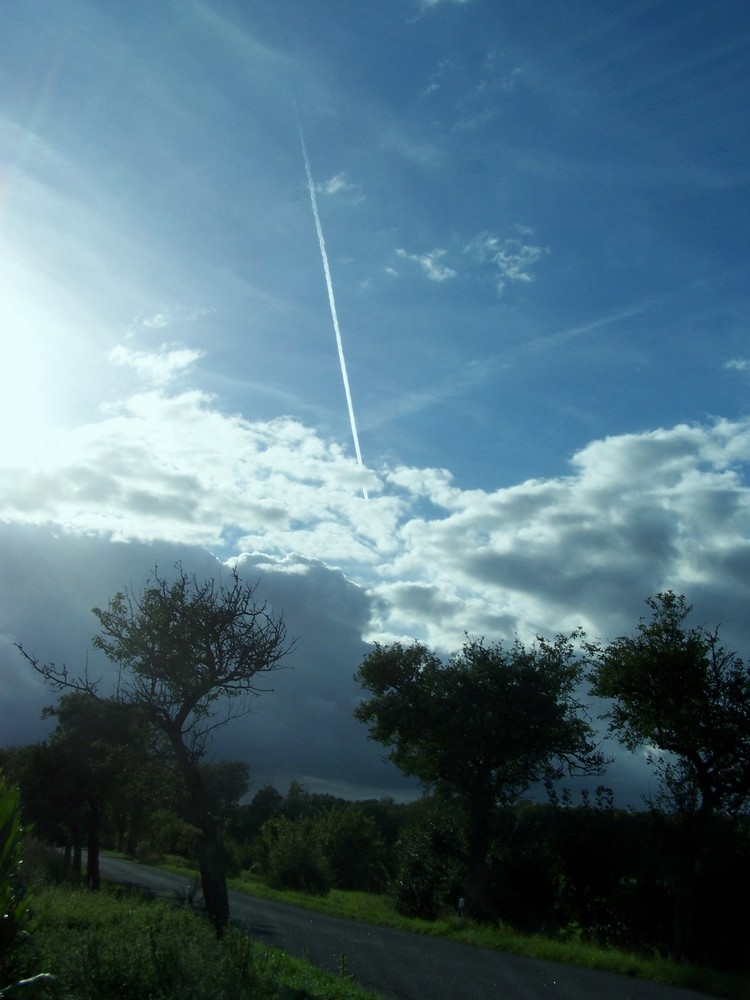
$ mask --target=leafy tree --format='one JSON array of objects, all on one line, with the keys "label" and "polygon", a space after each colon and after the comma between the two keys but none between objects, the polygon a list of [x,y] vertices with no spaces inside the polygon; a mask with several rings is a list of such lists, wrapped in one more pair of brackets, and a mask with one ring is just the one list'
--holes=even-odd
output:
[{"label": "leafy tree", "polygon": [[102,830],[107,807],[132,780],[132,774],[142,774],[150,748],[146,732],[137,712],[132,707],[110,698],[100,699],[89,694],[73,691],[63,696],[57,706],[45,710],[44,714],[57,719],[57,725],[47,743],[45,757],[54,759],[60,783],[54,797],[67,794],[69,803],[74,806],[73,820],[78,830],[86,828],[87,865],[86,872],[88,886],[95,891],[100,888],[99,857]]},{"label": "leafy tree", "polygon": [[726,651],[718,642],[718,631],[686,625],[691,609],[684,596],[669,591],[647,599],[652,619],[641,618],[635,636],[622,636],[600,651],[591,679],[593,695],[614,700],[607,715],[610,730],[632,751],[644,746],[655,748],[670,756],[652,756],[652,762],[671,801],[680,810],[710,816],[719,813],[736,815],[750,802],[750,669],[735,653]]},{"label": "leafy tree", "polygon": [[372,696],[357,707],[355,716],[370,727],[370,737],[389,748],[389,756],[404,773],[417,776],[425,786],[457,797],[465,807],[468,823],[468,874],[466,888],[466,910],[480,917],[486,912],[487,862],[493,812],[498,805],[508,805],[533,783],[565,773],[601,773],[604,762],[594,743],[593,731],[575,694],[584,670],[573,649],[573,637],[558,636],[551,642],[541,638],[528,650],[518,639],[509,647],[467,639],[462,651],[445,664],[423,644],[378,646],[366,656],[355,677]]},{"label": "leafy tree", "polygon": [[[147,723],[165,738],[184,784],[191,822],[199,829],[198,860],[205,905],[218,934],[228,924],[229,910],[221,824],[205,787],[200,765],[214,729],[249,711],[252,697],[260,693],[259,678],[277,667],[290,648],[283,619],[272,615],[266,605],[255,602],[255,589],[234,576],[229,586],[211,579],[202,583],[179,568],[172,582],[155,572],[140,595],[129,591],[117,593],[105,609],[92,609],[101,626],[93,644],[120,667],[115,700],[139,709]],[[65,667],[39,663],[22,650],[35,668],[54,685],[96,694],[97,684],[85,676],[72,679]]]},{"label": "leafy tree", "polygon": [[201,765],[201,774],[207,797],[217,814],[225,816],[238,806],[241,799],[248,789],[250,769],[247,762],[236,760],[221,760]]},{"label": "leafy tree", "polygon": [[734,653],[726,650],[719,644],[718,631],[686,623],[692,610],[684,597],[668,590],[646,600],[652,617],[641,617],[635,635],[618,637],[604,649],[591,647],[597,658],[590,676],[593,695],[614,700],[607,714],[610,730],[632,751],[648,746],[650,761],[661,783],[661,798],[682,820],[683,869],[679,880],[676,908],[675,946],[678,953],[689,954],[692,946],[692,922],[697,869],[711,819],[718,814],[738,815],[750,802],[750,668]]},{"label": "leafy tree", "polygon": [[249,803],[243,804],[233,811],[229,819],[229,831],[234,839],[247,844],[253,840],[260,832],[264,824],[273,817],[279,815],[283,812],[284,796],[274,787],[268,784],[261,787]]}]

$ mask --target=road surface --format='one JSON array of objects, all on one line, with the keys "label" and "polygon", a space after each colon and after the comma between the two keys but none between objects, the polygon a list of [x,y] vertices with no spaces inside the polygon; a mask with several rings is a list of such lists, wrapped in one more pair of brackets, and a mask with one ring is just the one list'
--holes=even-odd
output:
[{"label": "road surface", "polygon": [[[343,967],[363,986],[395,1000],[545,1000],[716,1000],[704,994],[544,960],[531,959],[428,936],[399,931],[335,917],[230,891],[231,919],[261,941],[336,973]],[[111,880],[143,886],[158,894],[186,893],[190,884],[187,878],[118,859],[101,857],[102,876]]]}]

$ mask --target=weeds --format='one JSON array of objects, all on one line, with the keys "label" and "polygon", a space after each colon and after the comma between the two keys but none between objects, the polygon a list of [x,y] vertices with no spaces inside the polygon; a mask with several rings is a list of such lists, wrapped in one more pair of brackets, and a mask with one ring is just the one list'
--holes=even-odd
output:
[{"label": "weeds", "polygon": [[186,907],[178,907],[165,900],[152,901],[131,889],[93,894],[65,887],[40,889],[36,894],[29,924],[30,936],[15,949],[12,971],[18,979],[42,967],[57,976],[63,1000],[176,1000],[217,1000],[228,997],[238,1000],[290,1000],[296,996],[329,1000],[362,1000],[369,995],[352,984],[252,943],[248,936],[232,928],[218,942],[211,926]]}]

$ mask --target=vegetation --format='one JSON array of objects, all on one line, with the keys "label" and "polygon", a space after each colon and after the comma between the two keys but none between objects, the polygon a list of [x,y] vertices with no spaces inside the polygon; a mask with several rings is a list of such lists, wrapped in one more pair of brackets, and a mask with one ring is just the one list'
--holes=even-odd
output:
[{"label": "vegetation", "polygon": [[528,650],[517,640],[510,648],[468,639],[461,652],[446,665],[422,644],[379,646],[366,656],[355,677],[372,696],[357,707],[354,715],[369,726],[371,738],[387,746],[389,757],[404,773],[417,776],[425,785],[461,802],[466,816],[467,861],[465,894],[467,911],[477,917],[489,916],[487,893],[489,874],[487,859],[491,842],[493,810],[514,803],[520,794],[536,782],[561,777],[564,773],[600,774],[605,760],[595,747],[593,730],[575,694],[584,670],[574,651],[573,637],[558,636],[551,643],[541,638]]},{"label": "vegetation", "polygon": [[[750,671],[740,658],[719,646],[717,632],[688,625],[689,605],[670,591],[647,601],[652,617],[609,645],[586,643],[578,633],[525,648],[467,640],[461,653],[445,664],[423,646],[376,646],[357,674],[368,696],[355,711],[400,768],[424,781],[426,795],[406,805],[388,800],[353,802],[310,792],[294,781],[285,795],[268,785],[245,802],[250,772],[246,762],[205,760],[211,729],[245,710],[259,674],[275,668],[287,647],[283,625],[254,604],[252,588],[198,585],[181,574],[173,585],[158,578],[139,598],[119,595],[98,615],[102,630],[96,642],[123,670],[115,698],[103,699],[87,678],[72,678],[52,665],[32,664],[66,692],[52,710],[58,726],[46,742],[32,747],[0,749],[0,764],[21,793],[24,823],[65,848],[65,872],[80,873],[80,846],[118,848],[149,862],[168,857],[200,872],[207,913],[218,932],[228,928],[227,884],[334,913],[537,956],[570,961],[736,996],[749,996],[745,922],[726,901],[750,896]],[[649,746],[660,789],[641,812],[616,809],[612,792],[604,784],[575,798],[563,775],[598,774],[604,766],[581,695],[587,670],[593,695],[609,699],[609,730],[631,750]],[[20,822],[18,795],[6,788],[5,837],[0,883],[5,902],[2,933],[18,975],[48,967],[44,950],[57,903],[43,892],[35,917],[47,914],[46,928],[21,945],[17,932],[25,908],[24,883],[18,877]],[[214,984],[231,981],[234,957],[245,955],[231,934],[216,943]],[[526,801],[523,791],[545,782],[548,803]],[[260,975],[257,949],[252,949],[252,976]],[[88,885],[97,888],[96,868],[88,867]]]},{"label": "vegetation", "polygon": [[[198,831],[197,848],[202,887],[208,913],[218,933],[222,933],[229,920],[225,855],[220,828],[205,789],[200,764],[207,748],[210,735],[216,727],[250,710],[250,697],[258,693],[258,677],[277,668],[290,647],[283,621],[272,616],[265,605],[256,604],[253,589],[234,577],[231,585],[197,581],[180,569],[172,583],[155,573],[140,596],[129,592],[115,594],[106,609],[93,609],[101,628],[93,643],[121,669],[115,702],[138,710],[144,721],[165,739],[184,787],[190,821]],[[53,664],[41,664],[25,653],[32,665],[53,685],[97,697],[97,684],[86,677],[71,678],[66,668],[59,669]]]},{"label": "vegetation", "polygon": [[[696,916],[701,868],[711,864],[717,816],[738,817],[750,801],[750,669],[737,655],[719,646],[718,631],[686,625],[691,609],[684,597],[669,591],[648,600],[651,619],[642,618],[634,636],[621,636],[601,651],[591,647],[598,659],[591,674],[593,694],[614,700],[609,713],[610,731],[619,737],[628,749],[650,748],[649,759],[660,781],[660,797],[675,819],[673,844],[679,857],[679,878],[675,897],[674,948],[676,954],[691,958],[695,952],[694,925]],[[738,897],[737,910],[741,907],[745,897]]]},{"label": "vegetation", "polygon": [[[587,939],[579,927],[562,936],[521,933],[505,922],[483,923],[447,911],[432,921],[408,916],[397,913],[388,896],[334,889],[325,896],[290,890],[273,889],[262,879],[244,875],[230,880],[232,888],[263,898],[271,899],[323,913],[389,927],[407,932],[426,934],[533,958],[578,965],[594,969],[697,990],[733,1000],[746,1000],[750,994],[750,984],[745,974],[719,971],[708,966],[676,961],[654,949],[637,952],[611,946],[603,946]],[[165,865],[171,870],[185,870],[172,865]]]},{"label": "vegetation", "polygon": [[22,928],[26,916],[27,904],[20,879],[22,855],[23,830],[21,820],[20,798],[17,789],[10,787],[0,771],[0,967],[1,969]]},{"label": "vegetation", "polygon": [[219,1000],[226,997],[259,1000],[292,1000],[295,996],[325,1000],[367,1000],[370,995],[345,978],[335,977],[298,960],[253,943],[247,935],[230,927],[218,942],[209,925],[188,909],[166,901],[153,901],[132,891],[114,890],[93,895],[71,887],[50,887],[36,893],[30,938],[16,950],[12,971],[18,978],[41,966],[53,972],[57,980],[57,995],[63,1000],[104,1000],[108,998],[166,1000],[184,996],[196,1000]]}]

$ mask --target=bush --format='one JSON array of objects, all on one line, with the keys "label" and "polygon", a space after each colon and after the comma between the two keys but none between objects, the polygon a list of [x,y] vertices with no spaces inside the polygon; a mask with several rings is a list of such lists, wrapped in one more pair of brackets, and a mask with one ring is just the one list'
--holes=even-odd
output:
[{"label": "bush", "polygon": [[385,847],[381,836],[374,821],[354,806],[334,807],[316,822],[315,829],[334,884],[340,888],[354,890],[381,890],[386,877],[385,866]]},{"label": "bush", "polygon": [[462,835],[450,816],[438,816],[427,819],[405,830],[396,845],[396,872],[388,888],[396,911],[404,915],[433,920],[445,909],[455,909],[458,899],[462,896],[466,869]]},{"label": "bush", "polygon": [[146,839],[138,845],[138,856],[143,857],[177,855],[195,863],[197,857],[197,843],[201,832],[194,826],[167,810],[160,810],[151,817]]},{"label": "bush", "polygon": [[315,895],[326,895],[332,886],[331,874],[320,846],[314,834],[310,823],[302,820],[292,821],[282,817],[264,825],[263,837],[267,845],[267,856],[266,879],[273,888],[291,889]]}]

